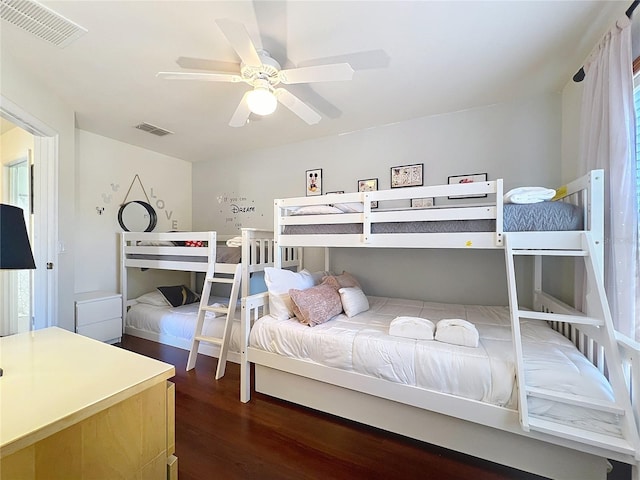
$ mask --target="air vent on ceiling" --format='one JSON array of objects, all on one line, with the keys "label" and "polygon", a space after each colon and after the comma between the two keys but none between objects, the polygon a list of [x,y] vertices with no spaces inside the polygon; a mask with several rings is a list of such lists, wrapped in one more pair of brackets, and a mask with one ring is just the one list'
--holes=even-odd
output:
[{"label": "air vent on ceiling", "polygon": [[144,122],[135,126],[136,128],[154,135],[159,136],[163,136],[175,133],[170,131],[148,123]]},{"label": "air vent on ceiling", "polygon": [[80,26],[41,4],[32,0],[0,0],[0,18],[29,32],[36,36],[57,46],[63,48],[65,47],[87,32],[85,28]]}]

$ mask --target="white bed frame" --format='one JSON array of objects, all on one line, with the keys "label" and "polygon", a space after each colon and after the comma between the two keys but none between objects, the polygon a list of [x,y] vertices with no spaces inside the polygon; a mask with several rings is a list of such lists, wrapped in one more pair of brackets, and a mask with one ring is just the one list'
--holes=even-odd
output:
[{"label": "white bed frame", "polygon": [[[267,352],[248,346],[251,323],[268,312],[268,293],[243,298],[241,385],[241,401],[250,401],[250,363],[255,363],[255,390],[269,395],[437,445],[550,478],[567,479],[605,479],[612,459],[632,465],[633,479],[640,480],[640,449],[615,451],[610,446],[523,429],[518,411],[433,391],[428,391]],[[603,212],[604,172],[595,171],[557,190],[560,196],[570,199],[584,208],[585,232],[530,232],[504,233],[502,229],[502,180],[474,184],[425,187],[384,191],[275,200],[275,221],[276,241],[279,247],[304,246],[451,248],[504,248],[506,234],[509,243],[536,251],[547,249],[584,250],[585,238],[592,250],[598,276],[602,276]],[[497,229],[493,232],[410,234],[371,234],[371,223],[381,221],[480,218],[495,218]],[[496,199],[487,207],[470,206],[416,210],[371,212],[371,202],[377,201],[492,193]],[[640,390],[640,345],[617,332],[615,336],[625,376],[626,392],[633,404],[636,430],[640,424],[638,409]],[[363,223],[363,235],[283,235],[284,225],[295,223],[338,223]],[[566,323],[558,322],[552,326],[569,338],[602,371],[606,373],[602,347],[589,338],[589,328],[580,330]],[[291,208],[312,204],[327,204],[339,202],[364,202],[364,213],[292,217]],[[541,312],[576,313],[574,309],[542,290],[541,271],[542,263],[536,256],[534,277],[534,308]]]},{"label": "white bed frame", "polygon": [[[128,308],[135,303],[134,299],[127,299],[127,272],[129,268],[142,268],[191,272],[191,289],[197,292],[196,281],[196,272],[206,273],[211,262],[215,262],[218,242],[226,242],[231,236],[220,237],[213,230],[204,232],[170,232],[146,233],[124,232],[121,235],[120,275],[123,304],[124,333],[187,350],[191,349],[192,341],[181,338],[138,329],[126,325],[126,316]],[[273,231],[253,228],[242,228],[241,233],[242,240],[241,251],[241,294],[243,298],[249,295],[250,277],[252,273],[263,271],[265,267],[273,266],[275,259],[275,247]],[[283,261],[285,266],[298,266],[302,261],[302,249],[288,248],[284,254]],[[152,246],[149,242],[183,242],[188,240],[201,241],[207,246],[199,247],[169,246]],[[215,263],[215,274],[234,275],[238,263]],[[210,356],[219,357],[220,346],[202,343],[197,351]],[[230,352],[228,359],[238,363],[241,356],[236,352]],[[153,259],[130,258],[131,254],[154,256]]]}]

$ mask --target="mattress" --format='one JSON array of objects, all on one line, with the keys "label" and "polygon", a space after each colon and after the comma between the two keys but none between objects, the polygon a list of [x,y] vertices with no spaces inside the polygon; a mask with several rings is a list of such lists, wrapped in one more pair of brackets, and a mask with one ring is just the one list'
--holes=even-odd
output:
[{"label": "mattress", "polygon": [[[503,231],[507,232],[526,231],[560,231],[583,230],[582,208],[566,202],[541,202],[533,204],[503,204]],[[484,220],[417,221],[407,222],[384,222],[372,223],[371,228],[372,233],[445,233],[468,232],[488,232],[495,231],[495,220],[488,219]],[[323,224],[301,225],[287,225],[284,230],[284,234],[362,234],[362,224],[356,224]]]},{"label": "mattress", "polygon": [[[159,338],[166,337],[188,342],[192,341],[195,330],[199,303],[194,303],[177,307],[155,305],[143,303],[138,303],[131,306],[126,315],[126,326],[139,330],[157,335]],[[203,328],[203,335],[222,338],[224,329],[225,317],[220,314],[215,314],[211,312],[206,312]],[[230,344],[230,352],[240,352],[239,342],[240,336],[240,321],[233,321]],[[228,299],[216,298],[212,297],[209,304],[220,303],[225,300],[228,305]]]},{"label": "mattress", "polygon": [[[196,262],[207,263],[207,256],[196,256],[160,255],[150,254],[127,254],[127,259],[154,260],[176,261],[187,262]],[[219,263],[235,264],[240,262],[241,258],[241,247],[216,246],[216,262]]]},{"label": "mattress", "polygon": [[[514,409],[517,403],[514,359],[508,306],[457,305],[369,296],[370,310],[350,318],[342,314],[323,324],[310,328],[294,319],[278,320],[268,315],[256,321],[250,335],[250,345],[261,350],[399,383],[450,394]],[[599,371],[564,337],[540,321],[522,321],[523,346],[528,384],[605,400],[613,400],[612,388]],[[477,348],[465,347],[436,341],[418,340],[388,335],[389,323],[397,316],[414,316],[437,321],[444,318],[460,318],[475,324],[481,339]],[[615,415],[532,398],[529,402],[530,413],[574,425],[579,424],[594,431],[620,433]]]}]

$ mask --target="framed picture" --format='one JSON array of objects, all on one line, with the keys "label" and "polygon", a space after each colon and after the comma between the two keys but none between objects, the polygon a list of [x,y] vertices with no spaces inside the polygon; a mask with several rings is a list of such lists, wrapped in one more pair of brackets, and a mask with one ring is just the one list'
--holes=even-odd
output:
[{"label": "framed picture", "polygon": [[423,164],[414,164],[416,165],[396,166],[391,168],[391,188],[395,188],[417,186],[423,186]]},{"label": "framed picture", "polygon": [[[378,181],[377,177],[372,179],[358,180],[358,192],[377,191],[378,189]],[[378,208],[378,202],[376,201],[371,201],[371,208]]]},{"label": "framed picture", "polygon": [[[460,175],[452,176],[448,176],[448,185],[459,184],[479,182],[487,181],[487,173],[481,173],[479,174]],[[487,197],[486,193],[477,195],[449,196],[449,199],[469,198],[480,197]]]},{"label": "framed picture", "polygon": [[342,194],[346,193],[342,190],[338,190],[340,191],[334,191],[326,192],[326,194]]},{"label": "framed picture", "polygon": [[427,197],[423,198],[415,198],[411,199],[411,208],[426,208],[433,207],[434,205],[434,197]]},{"label": "framed picture", "polygon": [[311,196],[322,195],[322,169],[315,169],[311,170],[306,170],[306,196]]}]

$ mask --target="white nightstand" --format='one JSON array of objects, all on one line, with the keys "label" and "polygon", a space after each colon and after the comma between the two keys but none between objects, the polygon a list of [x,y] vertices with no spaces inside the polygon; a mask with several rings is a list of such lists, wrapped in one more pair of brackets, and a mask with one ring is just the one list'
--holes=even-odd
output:
[{"label": "white nightstand", "polygon": [[122,294],[105,291],[93,291],[75,295],[75,328],[77,333],[89,337],[108,343],[115,343],[120,342],[122,335]]}]

